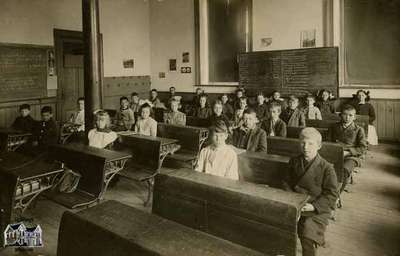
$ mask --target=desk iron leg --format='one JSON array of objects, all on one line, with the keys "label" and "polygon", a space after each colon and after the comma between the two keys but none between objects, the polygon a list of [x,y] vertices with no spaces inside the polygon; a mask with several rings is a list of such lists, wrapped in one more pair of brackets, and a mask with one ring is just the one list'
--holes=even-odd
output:
[{"label": "desk iron leg", "polygon": [[147,179],[146,182],[148,190],[148,193],[146,201],[145,200],[144,205],[146,208],[149,204],[151,200],[153,191],[154,183],[154,178],[149,178],[151,179]]}]

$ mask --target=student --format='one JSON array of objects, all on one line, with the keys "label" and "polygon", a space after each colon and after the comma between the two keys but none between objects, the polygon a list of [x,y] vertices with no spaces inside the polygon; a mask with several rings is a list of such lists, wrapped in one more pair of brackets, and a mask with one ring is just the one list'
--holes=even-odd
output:
[{"label": "student", "polygon": [[364,154],[367,148],[367,144],[365,134],[363,128],[354,123],[356,116],[356,112],[355,108],[351,105],[345,105],[342,110],[341,117],[341,122],[334,125],[332,129],[333,140],[344,145],[344,167],[345,175],[342,186],[341,192],[344,190],[346,185],[349,181],[355,167],[361,166],[361,161],[360,157]]},{"label": "student", "polygon": [[80,132],[85,130],[85,117],[84,112],[85,108],[84,99],[85,98],[81,97],[77,99],[78,111],[71,115],[71,117],[69,121],[71,123],[75,126],[77,126],[76,131]]},{"label": "student", "polygon": [[356,96],[355,102],[353,104],[356,110],[356,114],[361,115],[365,115],[369,116],[368,135],[368,140],[369,144],[374,145],[378,145],[378,139],[375,127],[373,125],[376,118],[375,111],[374,107],[369,103],[370,98],[369,93],[368,91],[362,90],[358,90],[355,96]]},{"label": "student", "polygon": [[319,99],[316,104],[318,108],[319,108],[323,119],[325,119],[333,115],[331,114],[335,114],[335,108],[334,101],[331,100],[331,95],[330,91],[323,89],[320,93]]},{"label": "student", "polygon": [[235,112],[233,120],[234,121],[233,126],[234,129],[242,126],[243,122],[243,114],[244,112],[247,108],[247,97],[241,97],[240,100],[239,104],[239,108],[235,110]]},{"label": "student", "polygon": [[223,114],[230,120],[232,119],[234,114],[234,110],[232,106],[229,102],[229,98],[227,94],[223,94],[221,97],[221,100],[223,108]]},{"label": "student", "polygon": [[287,105],[285,100],[282,97],[281,99],[281,95],[279,91],[274,91],[272,94],[271,98],[268,103],[271,105],[271,104],[276,103],[281,105],[281,107],[282,111],[286,109]]},{"label": "student", "polygon": [[299,137],[301,144],[301,155],[290,159],[289,166],[284,179],[283,186],[286,190],[309,195],[309,199],[305,205],[301,210],[301,216],[298,225],[298,235],[300,239],[302,247],[302,256],[313,256],[317,255],[317,247],[325,244],[324,234],[330,218],[332,210],[334,210],[338,196],[337,179],[333,165],[321,157],[318,152],[321,147],[322,137],[320,133],[314,128],[309,127],[302,130]]},{"label": "student", "polygon": [[170,104],[170,111],[164,113],[164,115],[163,119],[165,123],[169,124],[185,126],[186,124],[186,115],[178,110],[180,105],[180,102],[177,100],[173,99]]},{"label": "student", "polygon": [[299,100],[296,96],[292,95],[289,100],[289,106],[284,110],[283,111],[281,115],[281,119],[286,123],[288,127],[304,127],[306,126],[304,113],[298,108],[299,104]]},{"label": "student", "polygon": [[224,114],[223,109],[223,105],[222,101],[218,100],[217,99],[214,103],[213,108],[213,112],[211,116],[209,118],[209,125],[210,127],[215,126],[218,121],[223,121],[228,128],[228,132],[230,129],[230,123],[228,117]]},{"label": "student", "polygon": [[152,89],[150,92],[150,96],[149,103],[151,103],[151,105],[149,104],[151,107],[156,108],[166,109],[166,108],[165,104],[161,102],[161,101],[158,97],[158,91],[156,89]]},{"label": "student", "polygon": [[54,144],[56,144],[58,139],[57,136],[57,127],[55,122],[53,119],[52,108],[49,106],[44,106],[41,110],[41,121],[39,121],[36,125],[34,133],[34,140],[33,144],[34,146],[38,146],[38,151],[43,151],[47,150],[48,146]]},{"label": "student", "polygon": [[146,103],[141,106],[140,112],[140,116],[135,125],[134,131],[139,134],[149,136],[156,137],[157,135],[157,121],[150,117],[151,111],[151,106]]},{"label": "student", "polygon": [[315,103],[315,97],[312,95],[307,95],[306,99],[307,103],[307,106],[303,111],[306,118],[306,119],[317,120],[322,120],[322,116],[320,111],[319,108],[314,105]]},{"label": "student", "polygon": [[265,98],[262,92],[259,92],[257,95],[257,101],[255,106],[254,107],[255,110],[257,115],[258,120],[261,122],[269,117],[268,105],[266,104],[265,99]]},{"label": "student", "polygon": [[199,106],[200,102],[200,96],[204,94],[204,90],[198,87],[197,89],[196,87],[195,95],[192,100],[192,109],[196,109]]},{"label": "student", "polygon": [[139,93],[134,92],[131,94],[131,98],[130,107],[134,113],[135,115],[135,119],[138,115],[140,107],[143,103],[143,102],[140,98],[138,94]]},{"label": "student", "polygon": [[281,110],[282,106],[278,103],[274,103],[269,106],[270,117],[262,122],[261,124],[261,128],[266,131],[268,137],[269,136],[273,136],[286,137],[287,135],[286,123],[282,120],[280,118]]},{"label": "student", "polygon": [[30,105],[28,104],[22,104],[19,108],[20,116],[17,117],[14,121],[12,125],[12,127],[13,129],[25,132],[29,132],[30,133],[32,132],[36,122],[30,115]]},{"label": "student", "polygon": [[194,116],[201,119],[207,119],[212,115],[212,111],[210,107],[208,105],[208,98],[206,94],[202,94],[199,99],[199,105],[195,110]]},{"label": "student", "polygon": [[130,105],[129,101],[127,97],[124,96],[120,98],[120,109],[117,113],[116,120],[116,125],[118,126],[118,130],[122,130],[126,131],[127,130],[131,130],[131,129],[135,122],[134,111],[128,106]]},{"label": "student", "polygon": [[95,113],[95,128],[89,131],[88,135],[89,145],[90,146],[98,148],[103,148],[110,147],[112,144],[117,138],[117,134],[113,131],[110,129],[111,123],[109,114],[105,111],[100,110]]},{"label": "student", "polygon": [[244,90],[240,88],[235,91],[235,97],[233,101],[233,105],[234,111],[235,111],[240,108],[240,102],[242,97],[245,97],[244,92]]},{"label": "student", "polygon": [[251,109],[245,109],[243,116],[243,126],[237,128],[233,131],[232,142],[233,145],[238,148],[245,149],[252,152],[267,152],[267,135],[265,131],[257,126],[258,120],[255,110]]},{"label": "student", "polygon": [[239,180],[238,169],[238,162],[237,155],[232,146],[226,144],[226,140],[228,137],[228,129],[223,121],[218,121],[216,125],[210,129],[211,135],[210,133],[212,144],[206,147],[201,150],[195,169],[195,171],[201,172],[231,179],[235,180]]}]

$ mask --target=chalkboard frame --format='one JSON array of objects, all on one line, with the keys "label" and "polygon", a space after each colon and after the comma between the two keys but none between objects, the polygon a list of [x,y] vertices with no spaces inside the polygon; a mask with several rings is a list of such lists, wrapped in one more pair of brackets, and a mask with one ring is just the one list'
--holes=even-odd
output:
[{"label": "chalkboard frame", "polygon": [[[303,48],[289,49],[277,50],[261,51],[257,51],[238,53],[238,58],[240,63],[240,57],[241,55],[258,53],[278,53],[282,52],[303,51],[309,51],[325,49],[331,49],[335,51],[336,59],[336,70],[334,86],[327,88],[326,89],[330,90],[335,97],[339,97],[339,90],[340,84],[339,80],[340,70],[339,62],[340,60],[339,51],[339,47],[336,46],[332,47],[321,47]],[[279,90],[278,88],[274,87],[250,87],[245,84],[240,83],[240,74],[239,76],[239,86],[244,88],[248,91],[251,96],[255,96],[256,92],[261,91],[265,94],[269,95],[268,94],[275,90]],[[281,94],[284,96],[290,96],[287,94]],[[300,96],[305,96],[303,95],[297,95]],[[239,71],[240,73],[240,69],[239,67]]]},{"label": "chalkboard frame", "polygon": [[[41,84],[40,87],[41,91],[38,90],[38,93],[31,96],[24,96],[18,97],[18,96],[17,92],[11,92],[8,96],[0,95],[0,103],[16,101],[20,101],[47,98],[47,93],[48,71],[48,61],[46,58],[46,72],[44,82],[44,84]],[[3,47],[23,48],[28,49],[41,49],[45,51],[47,57],[49,51],[54,51],[54,46],[48,45],[25,44],[16,43],[0,42],[0,48]],[[42,75],[44,76],[44,72]]]}]

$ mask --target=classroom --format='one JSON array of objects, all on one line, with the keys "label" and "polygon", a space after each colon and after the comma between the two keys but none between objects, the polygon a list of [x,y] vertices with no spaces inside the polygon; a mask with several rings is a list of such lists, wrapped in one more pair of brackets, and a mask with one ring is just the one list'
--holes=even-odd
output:
[{"label": "classroom", "polygon": [[0,256],[126,256],[130,255],[197,256],[243,255],[290,256],[400,256],[400,0],[34,0],[0,0]]}]

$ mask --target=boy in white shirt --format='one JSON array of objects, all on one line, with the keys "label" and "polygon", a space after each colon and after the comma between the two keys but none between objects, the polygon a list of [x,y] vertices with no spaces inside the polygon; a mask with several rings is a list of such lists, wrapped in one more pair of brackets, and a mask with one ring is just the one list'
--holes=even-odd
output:
[{"label": "boy in white shirt", "polygon": [[201,172],[231,179],[235,180],[239,180],[238,169],[238,162],[237,155],[232,146],[226,144],[226,140],[228,137],[228,129],[223,121],[218,121],[215,126],[211,128],[211,136],[212,144],[208,146],[201,150],[195,169],[195,171]]},{"label": "boy in white shirt", "polygon": [[307,103],[307,107],[303,109],[306,119],[317,120],[322,120],[322,117],[320,109],[314,105],[315,103],[315,97],[312,95],[308,95],[306,99]]}]

